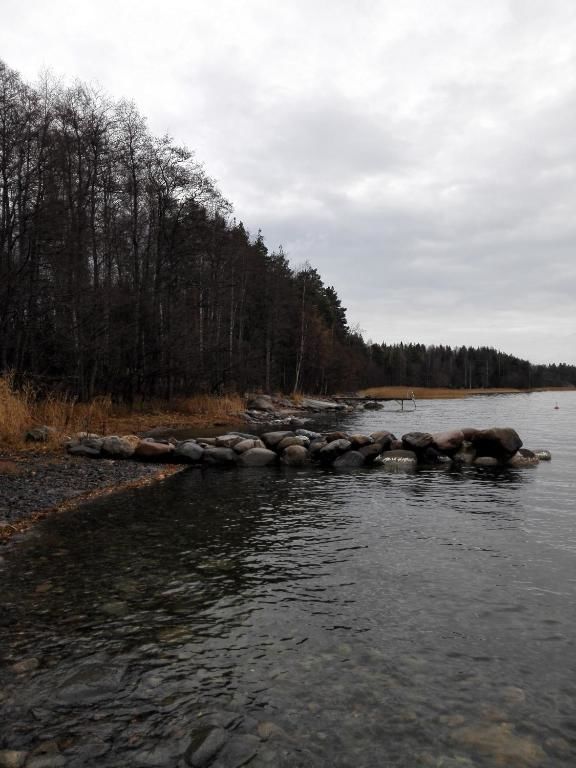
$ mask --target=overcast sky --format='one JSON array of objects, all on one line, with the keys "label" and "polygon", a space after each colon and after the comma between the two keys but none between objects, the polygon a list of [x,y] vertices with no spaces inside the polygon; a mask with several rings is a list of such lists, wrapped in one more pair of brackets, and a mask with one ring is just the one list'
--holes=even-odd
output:
[{"label": "overcast sky", "polygon": [[110,95],[133,97],[155,134],[168,133],[194,150],[252,234],[261,228],[270,250],[282,244],[293,265],[309,260],[336,289],[348,311],[349,320],[374,341],[488,345],[540,362],[576,361],[576,0],[162,0],[25,0],[0,0],[0,58],[31,81],[45,68],[69,81],[75,78],[100,84]]}]

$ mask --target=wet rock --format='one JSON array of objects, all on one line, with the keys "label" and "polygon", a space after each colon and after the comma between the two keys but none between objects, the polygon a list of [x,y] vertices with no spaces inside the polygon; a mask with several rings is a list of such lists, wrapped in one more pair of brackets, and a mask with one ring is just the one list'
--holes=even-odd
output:
[{"label": "wet rock", "polygon": [[418,454],[419,463],[430,466],[438,465],[446,463],[451,463],[451,459],[449,457],[442,454],[431,445],[430,445]]},{"label": "wet rock", "polygon": [[370,436],[374,442],[377,442],[383,444],[387,444],[396,439],[394,434],[386,430],[381,430],[383,431],[378,431],[370,434]]},{"label": "wet rock", "polygon": [[275,446],[275,450],[279,452],[283,451],[287,448],[294,445],[299,446],[306,448],[310,445],[310,439],[304,436],[296,436],[287,437],[282,440]]},{"label": "wet rock", "polygon": [[230,448],[234,448],[236,444],[241,442],[245,439],[238,435],[234,434],[226,434],[215,438],[214,445],[218,447]]},{"label": "wet rock", "polygon": [[384,451],[381,455],[382,460],[384,464],[395,464],[407,466],[416,466],[417,462],[417,456],[415,452],[409,450],[400,449],[396,450]]},{"label": "wet rock", "polygon": [[367,465],[373,464],[375,460],[382,452],[382,445],[379,443],[373,443],[358,449],[360,454],[364,457],[364,463]]},{"label": "wet rock", "polygon": [[173,458],[179,460],[193,463],[201,461],[205,450],[195,441],[191,440],[189,441],[185,441],[177,445],[173,454]]},{"label": "wet rock", "polygon": [[541,461],[550,461],[552,457],[551,452],[546,450],[537,450],[533,452],[536,457]]},{"label": "wet rock", "polygon": [[324,434],[324,437],[328,444],[329,443],[339,440],[349,440],[349,435],[341,431],[335,431]]},{"label": "wet rock", "polygon": [[277,431],[275,432],[270,432],[266,433],[261,436],[262,441],[270,448],[273,448],[280,443],[283,439],[287,437],[292,437],[296,434],[292,431]]},{"label": "wet rock", "polygon": [[432,434],[433,440],[432,446],[442,453],[452,454],[457,452],[461,447],[464,441],[464,434],[460,429],[442,432]]},{"label": "wet rock", "polygon": [[492,467],[499,466],[500,464],[499,460],[493,457],[489,456],[480,456],[475,458],[473,462],[474,466]]},{"label": "wet rock", "polygon": [[469,465],[473,464],[476,457],[476,451],[470,442],[464,441],[461,447],[452,457],[455,462],[462,464]]},{"label": "wet rock", "polygon": [[109,436],[103,439],[101,450],[104,455],[116,458],[125,459],[132,457],[137,446],[140,441],[139,437],[129,436],[124,437],[114,436]]},{"label": "wet rock", "polygon": [[117,692],[120,688],[126,672],[126,667],[102,661],[101,663],[87,662],[83,664],[76,670],[66,677],[54,693],[55,697],[59,702],[69,704],[90,704],[104,700]]},{"label": "wet rock", "polygon": [[233,449],[236,453],[241,454],[245,452],[254,448],[265,448],[263,442],[256,438],[252,437],[250,438],[244,438],[234,445]]},{"label": "wet rock", "polygon": [[161,443],[151,439],[144,439],[139,442],[134,451],[134,458],[145,460],[159,461],[168,460],[171,458],[175,448],[171,444]]},{"label": "wet rock", "polygon": [[63,755],[57,754],[47,754],[43,755],[36,755],[29,758],[26,763],[26,768],[62,768],[68,764],[67,760]]},{"label": "wet rock", "polygon": [[258,723],[257,730],[257,734],[259,738],[265,741],[275,738],[289,739],[288,734],[279,726],[275,723],[270,721],[262,721]]},{"label": "wet rock", "polygon": [[39,659],[35,657],[32,657],[27,659],[19,661],[12,665],[11,670],[17,674],[24,674],[32,672],[38,669],[40,665]]},{"label": "wet rock", "polygon": [[469,442],[472,441],[473,437],[477,434],[479,430],[475,428],[462,428],[461,430],[464,436],[464,439]]},{"label": "wet rock", "polygon": [[513,456],[522,446],[522,441],[515,430],[510,428],[498,428],[497,427],[478,431],[472,436],[471,441],[479,457],[487,456],[492,457],[503,463]]},{"label": "wet rock", "polygon": [[363,447],[373,444],[373,438],[366,435],[360,434],[354,434],[349,437],[353,450],[357,450]]},{"label": "wet rock", "polygon": [[239,455],[238,464],[245,467],[258,467],[267,466],[277,461],[278,457],[275,452],[265,448],[253,448]]},{"label": "wet rock", "polygon": [[495,767],[524,768],[537,768],[546,762],[546,756],[543,750],[531,737],[514,733],[513,725],[506,723],[498,725],[483,725],[464,727],[454,732],[453,739],[455,743],[475,750],[491,759]]},{"label": "wet rock", "polygon": [[250,734],[234,735],[222,749],[218,754],[216,761],[213,764],[213,768],[240,768],[251,760],[257,753],[260,742],[259,738]]},{"label": "wet rock", "polygon": [[300,467],[305,465],[309,459],[309,452],[304,446],[294,445],[289,446],[283,451],[281,459],[282,464],[293,467]]},{"label": "wet rock", "polygon": [[305,429],[295,429],[295,436],[301,436],[309,438],[310,441],[312,441],[323,438],[320,433]]},{"label": "wet rock", "polygon": [[350,450],[335,459],[332,466],[336,469],[351,469],[363,466],[365,462],[364,456],[358,451]]},{"label": "wet rock", "polygon": [[422,432],[411,432],[402,436],[402,442],[404,450],[410,450],[418,453],[422,451],[433,443],[433,438],[431,434]]},{"label": "wet rock", "polygon": [[367,401],[363,404],[364,409],[369,410],[379,410],[383,408],[383,404],[381,402],[375,401],[369,401],[371,400]]},{"label": "wet rock", "polygon": [[324,438],[318,438],[320,439],[313,440],[310,445],[308,450],[311,458],[316,459],[321,449],[322,449],[328,444]]},{"label": "wet rock", "polygon": [[327,442],[327,445],[320,449],[317,455],[322,464],[327,465],[332,464],[333,461],[351,448],[351,444],[349,440],[345,439],[335,439],[335,440]]},{"label": "wet rock", "polygon": [[217,447],[208,447],[204,450],[203,461],[208,464],[219,465],[226,465],[230,466],[235,464],[238,461],[239,455],[229,448]]},{"label": "wet rock", "polygon": [[117,601],[112,601],[102,604],[100,607],[101,612],[107,615],[117,617],[122,616],[126,614],[128,610],[128,604],[124,601],[115,600]]},{"label": "wet rock", "polygon": [[2,749],[0,752],[0,768],[21,768],[25,763],[29,753],[27,751],[6,749]]},{"label": "wet rock", "polygon": [[191,743],[185,755],[186,762],[193,768],[203,768],[212,762],[218,753],[224,746],[227,742],[228,738],[226,731],[222,728],[214,726],[204,726],[192,734],[192,738]]},{"label": "wet rock", "polygon": [[527,449],[522,448],[508,460],[508,465],[517,468],[519,468],[538,465],[540,460],[533,452]]}]

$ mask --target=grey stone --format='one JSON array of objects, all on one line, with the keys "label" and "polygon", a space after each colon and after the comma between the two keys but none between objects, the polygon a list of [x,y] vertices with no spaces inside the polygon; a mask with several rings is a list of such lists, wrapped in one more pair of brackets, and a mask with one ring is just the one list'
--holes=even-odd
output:
[{"label": "grey stone", "polygon": [[47,442],[51,434],[55,434],[55,429],[45,425],[37,427],[34,427],[28,430],[25,435],[25,442]]},{"label": "grey stone", "polygon": [[92,458],[96,458],[100,456],[103,442],[103,438],[93,437],[84,438],[72,439],[66,443],[66,450],[72,455]]},{"label": "grey stone", "polygon": [[220,447],[229,448],[233,448],[237,444],[241,442],[244,438],[235,434],[226,434],[215,438],[215,446]]},{"label": "grey stone", "polygon": [[364,458],[365,464],[373,464],[376,458],[381,454],[382,450],[382,445],[379,443],[373,443],[360,448],[359,447],[358,451]]},{"label": "grey stone", "polygon": [[327,465],[332,463],[337,458],[351,448],[351,444],[349,440],[343,439],[339,439],[326,443],[328,444],[319,450],[318,457],[321,463]]},{"label": "grey stone", "polygon": [[335,469],[349,469],[361,467],[365,462],[365,457],[358,451],[350,450],[337,458],[332,465]]},{"label": "grey stone", "polygon": [[33,657],[14,663],[11,668],[14,673],[18,674],[25,674],[37,670],[40,665],[39,659],[35,657]]},{"label": "grey stone", "polygon": [[265,447],[262,441],[253,437],[244,439],[237,443],[233,447],[234,451],[238,453],[243,453],[254,448],[263,448]]},{"label": "grey stone", "polygon": [[29,754],[27,751],[20,750],[2,749],[0,752],[0,768],[22,768]]},{"label": "grey stone", "polygon": [[280,452],[284,451],[288,447],[293,445],[302,446],[306,448],[310,445],[310,439],[304,436],[293,436],[291,437],[287,437],[282,440],[275,446],[275,450]]},{"label": "grey stone", "polygon": [[486,466],[484,467],[499,466],[501,462],[496,458],[491,456],[479,456],[474,460],[473,464],[477,466]]},{"label": "grey stone", "polygon": [[272,412],[275,410],[275,406],[272,400],[271,396],[265,395],[260,395],[249,399],[247,403],[247,409],[268,412]]},{"label": "grey stone", "polygon": [[552,458],[551,452],[547,450],[537,450],[533,452],[535,456],[537,456],[540,461],[550,461]]},{"label": "grey stone", "polygon": [[309,455],[308,451],[304,446],[296,445],[290,445],[283,451],[281,459],[282,464],[293,467],[298,467],[303,466],[309,461]]},{"label": "grey stone", "polygon": [[222,728],[213,726],[204,726],[193,733],[191,743],[186,753],[186,761],[193,768],[203,768],[210,763],[227,742],[228,739],[226,731]]},{"label": "grey stone", "polygon": [[115,458],[131,458],[133,455],[137,444],[118,436],[109,436],[104,438],[102,444],[102,453]]},{"label": "grey stone", "polygon": [[411,432],[402,436],[402,442],[404,449],[413,451],[417,453],[423,450],[432,444],[433,440],[432,434],[420,432]]},{"label": "grey stone", "polygon": [[522,448],[508,460],[508,465],[517,468],[538,465],[540,460],[533,452],[527,449]]},{"label": "grey stone", "polygon": [[261,740],[256,736],[250,734],[234,735],[218,754],[216,761],[213,764],[213,768],[240,768],[251,760],[256,755]]},{"label": "grey stone", "polygon": [[208,447],[204,450],[203,461],[208,464],[225,465],[234,465],[238,460],[238,455],[231,448],[215,447]]},{"label": "grey stone", "polygon": [[238,464],[245,467],[258,467],[270,465],[278,460],[278,456],[275,452],[265,448],[253,448],[239,455]]},{"label": "grey stone", "polygon": [[322,438],[322,436],[320,433],[305,429],[296,429],[294,433],[298,436],[308,437],[310,441],[316,440]]},{"label": "grey stone", "polygon": [[189,440],[191,441],[184,441],[177,446],[174,451],[174,458],[177,459],[188,462],[197,462],[201,460],[205,450],[195,441]]},{"label": "grey stone", "polygon": [[464,441],[464,433],[460,430],[453,430],[433,434],[433,441],[432,445],[439,451],[443,453],[453,454],[460,449]]},{"label": "grey stone", "polygon": [[360,434],[354,434],[349,437],[353,449],[356,450],[374,443],[374,439],[366,435]]},{"label": "grey stone", "polygon": [[266,433],[261,436],[262,441],[270,448],[274,448],[278,444],[286,437],[291,437],[295,436],[294,431],[278,431],[274,432],[270,432]]},{"label": "grey stone", "polygon": [[86,662],[65,678],[54,694],[56,699],[60,702],[68,704],[92,704],[106,699],[118,692],[120,688],[126,672],[125,666],[115,665],[103,661],[101,662]]}]

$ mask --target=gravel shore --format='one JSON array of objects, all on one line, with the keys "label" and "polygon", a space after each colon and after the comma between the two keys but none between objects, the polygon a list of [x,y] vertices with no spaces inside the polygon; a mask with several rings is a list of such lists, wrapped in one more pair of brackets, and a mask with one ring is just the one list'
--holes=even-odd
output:
[{"label": "gravel shore", "polygon": [[10,533],[27,527],[26,523],[67,502],[135,482],[149,480],[175,471],[180,468],[132,461],[99,460],[95,461],[78,457],[40,453],[21,453],[12,456],[4,454],[0,456],[0,541],[9,537]]}]

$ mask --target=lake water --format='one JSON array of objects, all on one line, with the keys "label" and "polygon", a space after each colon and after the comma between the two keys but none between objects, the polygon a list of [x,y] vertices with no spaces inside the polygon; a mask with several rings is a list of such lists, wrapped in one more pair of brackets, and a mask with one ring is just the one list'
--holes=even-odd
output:
[{"label": "lake water", "polygon": [[507,766],[566,767],[576,765],[576,392],[536,394],[419,402],[416,411],[359,412],[343,417],[337,424],[348,431],[429,431],[464,426],[514,426],[528,447],[550,449],[554,460],[534,468],[395,471],[379,468],[343,473],[326,470],[187,470],[159,485],[105,498],[47,520],[6,552],[0,570],[3,609],[0,619],[0,749],[39,750],[28,763],[36,768],[71,766],[186,766],[194,747],[209,731],[226,746],[204,764],[230,768],[250,759],[249,766],[453,768]]}]

